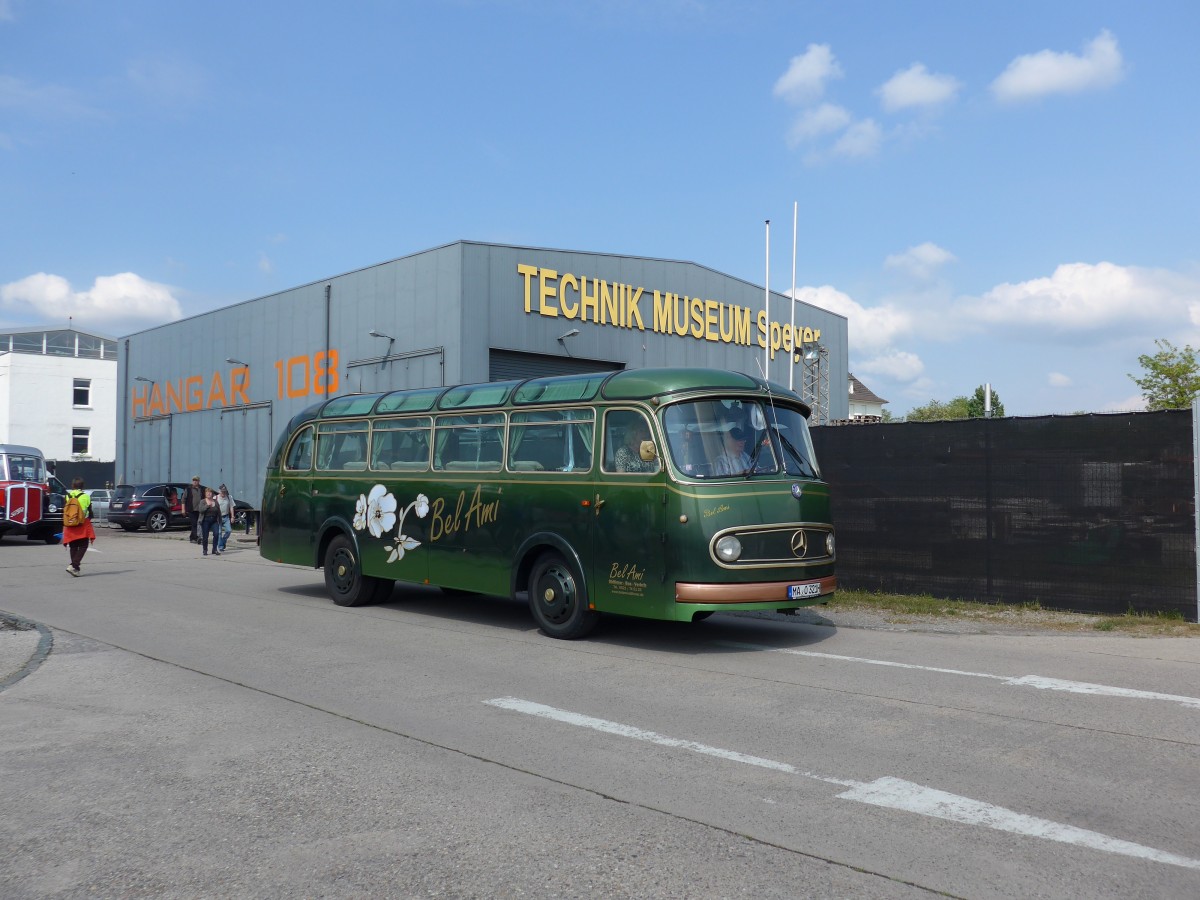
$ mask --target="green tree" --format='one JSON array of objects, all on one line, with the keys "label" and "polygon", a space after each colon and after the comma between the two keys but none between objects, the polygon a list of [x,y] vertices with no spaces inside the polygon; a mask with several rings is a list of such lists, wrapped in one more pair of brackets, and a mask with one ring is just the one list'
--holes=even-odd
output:
[{"label": "green tree", "polygon": [[1138,360],[1144,371],[1144,377],[1129,376],[1140,388],[1150,410],[1190,408],[1196,395],[1200,390],[1200,364],[1197,360],[1195,350],[1188,345],[1181,350],[1165,339],[1155,340],[1158,352],[1153,355],[1140,355]]},{"label": "green tree", "polygon": [[[985,411],[985,387],[981,385],[976,388],[973,397],[968,401],[968,417],[974,418],[979,417],[984,417]],[[991,391],[991,405],[993,417],[1001,417],[1005,415],[1003,404],[999,399],[998,394],[993,387]]]},{"label": "green tree", "polygon": [[910,410],[906,417],[906,421],[935,421],[969,418],[968,399],[965,395],[953,399],[946,403],[935,400],[931,400],[929,404]]}]

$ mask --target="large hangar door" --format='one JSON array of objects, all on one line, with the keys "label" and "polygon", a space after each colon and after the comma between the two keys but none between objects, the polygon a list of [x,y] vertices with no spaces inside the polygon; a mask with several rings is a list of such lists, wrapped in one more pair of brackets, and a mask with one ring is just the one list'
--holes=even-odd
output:
[{"label": "large hangar door", "polygon": [[172,416],[163,416],[151,418],[134,419],[128,433],[125,457],[123,461],[125,472],[116,473],[118,478],[129,484],[174,480],[171,468],[172,435],[173,429]]},{"label": "large hangar door", "polygon": [[226,484],[235,500],[244,500],[257,509],[260,503],[266,465],[274,443],[273,412],[271,402],[222,409],[220,417],[221,452],[218,483]]},{"label": "large hangar door", "polygon": [[607,361],[563,356],[551,356],[513,351],[491,350],[489,354],[489,381],[500,381],[523,378],[592,373],[606,371],[617,371],[625,368],[624,364]]}]

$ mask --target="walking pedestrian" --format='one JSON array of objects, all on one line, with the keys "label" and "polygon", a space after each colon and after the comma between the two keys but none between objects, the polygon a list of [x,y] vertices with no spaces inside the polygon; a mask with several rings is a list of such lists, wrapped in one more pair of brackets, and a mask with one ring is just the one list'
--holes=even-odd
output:
[{"label": "walking pedestrian", "polygon": [[76,577],[81,576],[81,564],[88,547],[95,541],[96,537],[91,518],[92,513],[90,496],[84,492],[84,480],[77,476],[72,483],[72,488],[68,490],[64,506],[64,523],[62,541],[69,553],[69,564],[66,571]]},{"label": "walking pedestrian", "polygon": [[199,520],[202,502],[204,498],[204,490],[201,486],[200,477],[197,475],[192,478],[190,487],[185,490],[183,500],[184,511],[187,515],[191,524],[191,534],[190,538],[192,542],[198,543],[200,539],[200,533]]},{"label": "walking pedestrian", "polygon": [[219,551],[224,554],[232,529],[232,518],[236,509],[234,500],[225,484],[221,484],[217,498],[220,511],[220,532]]},{"label": "walking pedestrian", "polygon": [[201,533],[202,556],[209,556],[209,536],[211,533],[213,555],[221,555],[218,545],[220,521],[220,511],[218,503],[211,488],[206,487],[199,508],[199,521]]}]

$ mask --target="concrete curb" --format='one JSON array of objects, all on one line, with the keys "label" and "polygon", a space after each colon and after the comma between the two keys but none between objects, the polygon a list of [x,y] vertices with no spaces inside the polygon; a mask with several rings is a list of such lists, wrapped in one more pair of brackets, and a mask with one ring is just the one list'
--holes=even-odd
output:
[{"label": "concrete curb", "polygon": [[53,646],[53,635],[46,626],[0,610],[0,624],[7,626],[0,628],[0,691],[14,684],[37,669],[48,656]]}]

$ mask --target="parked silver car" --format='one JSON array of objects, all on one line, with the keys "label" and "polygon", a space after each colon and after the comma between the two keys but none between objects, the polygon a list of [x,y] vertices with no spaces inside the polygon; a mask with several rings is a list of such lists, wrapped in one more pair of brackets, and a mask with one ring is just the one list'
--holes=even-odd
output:
[{"label": "parked silver car", "polygon": [[91,498],[92,519],[94,524],[107,524],[108,518],[109,503],[113,492],[108,489],[88,489],[84,491]]}]

